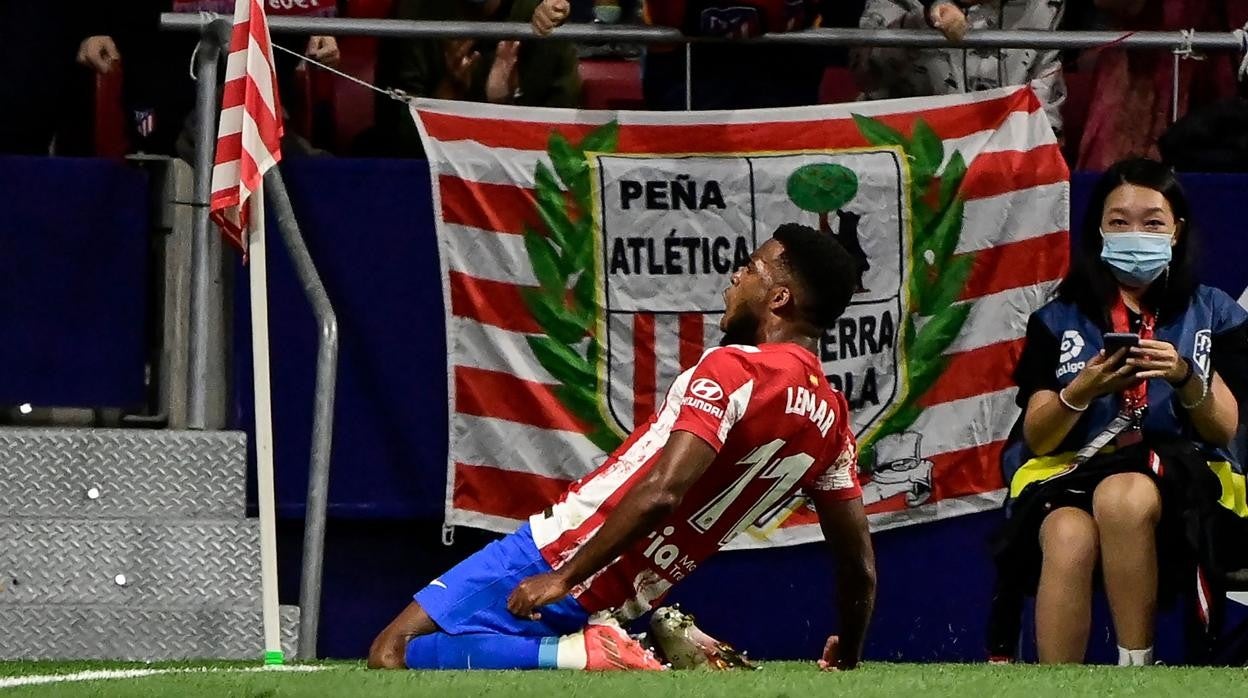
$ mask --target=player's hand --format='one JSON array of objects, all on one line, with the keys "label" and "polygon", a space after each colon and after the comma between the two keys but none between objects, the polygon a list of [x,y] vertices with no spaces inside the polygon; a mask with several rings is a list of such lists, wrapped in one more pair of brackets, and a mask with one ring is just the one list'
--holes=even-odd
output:
[{"label": "player's hand", "polygon": [[1138,346],[1132,348],[1126,362],[1137,370],[1135,377],[1140,380],[1146,380],[1154,378],[1162,378],[1173,384],[1182,380],[1186,376],[1187,366],[1171,343],[1150,339],[1141,339]]},{"label": "player's hand", "polygon": [[850,670],[856,668],[858,662],[840,657],[840,639],[838,635],[831,635],[826,641],[822,656],[817,663],[821,671],[831,671]]},{"label": "player's hand", "polygon": [[90,68],[101,74],[109,74],[115,62],[122,58],[112,37],[103,35],[87,37],[81,43],[76,57],[77,63]]},{"label": "player's hand", "polygon": [[562,599],[570,593],[570,586],[556,571],[529,577],[521,581],[508,598],[507,607],[514,616],[536,620],[542,617],[537,609]]},{"label": "player's hand", "polygon": [[553,29],[563,24],[567,19],[570,13],[570,4],[568,0],[545,0],[535,9],[532,19],[532,26],[536,34],[543,36],[551,33]]},{"label": "player's hand", "polygon": [[929,18],[933,27],[940,31],[947,38],[955,42],[960,42],[965,36],[969,28],[966,16],[962,9],[951,2],[939,2],[930,9]]},{"label": "player's hand", "polygon": [[1103,350],[1093,357],[1065,389],[1065,399],[1078,407],[1086,405],[1096,398],[1121,391],[1138,383],[1140,379],[1136,372],[1137,368],[1126,361],[1128,349],[1123,347],[1108,357]]}]

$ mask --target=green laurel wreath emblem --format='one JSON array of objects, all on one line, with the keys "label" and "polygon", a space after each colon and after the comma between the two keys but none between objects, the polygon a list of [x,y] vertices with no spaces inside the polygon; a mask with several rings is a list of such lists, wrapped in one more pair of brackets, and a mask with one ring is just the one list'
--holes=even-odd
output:
[{"label": "green laurel wreath emblem", "polygon": [[624,436],[604,416],[599,403],[601,380],[598,368],[604,346],[597,332],[602,309],[597,297],[597,248],[593,211],[591,175],[587,152],[615,152],[618,139],[618,124],[612,121],[590,132],[575,146],[557,132],[550,134],[547,151],[553,170],[540,161],[535,167],[536,207],[543,229],[535,230],[526,225],[523,234],[525,247],[539,286],[522,290],[523,301],[545,334],[527,336],[527,342],[538,362],[559,382],[555,390],[558,400],[589,428],[588,439],[607,453],[617,448]]},{"label": "green laurel wreath emblem", "polygon": [[917,118],[909,138],[880,121],[855,114],[853,118],[860,132],[873,146],[899,146],[906,154],[910,171],[909,192],[912,224],[911,271],[908,290],[912,309],[904,321],[900,334],[904,360],[906,390],[902,398],[860,444],[860,463],[869,467],[874,464],[874,443],[884,436],[902,433],[916,422],[923,409],[919,402],[948,365],[946,352],[963,328],[970,311],[970,303],[955,304],[966,284],[975,262],[975,253],[954,254],[962,231],[964,202],[959,190],[967,172],[967,165],[961,153],[954,150],[942,172],[937,172],[944,158],[944,143],[925,121]]}]

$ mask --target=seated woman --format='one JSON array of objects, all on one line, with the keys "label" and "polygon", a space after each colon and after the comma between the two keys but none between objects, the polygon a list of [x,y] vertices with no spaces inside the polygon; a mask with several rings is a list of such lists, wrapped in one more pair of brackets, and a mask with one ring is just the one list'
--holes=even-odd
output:
[{"label": "seated woman", "polygon": [[[1198,617],[1209,625],[1219,574],[1239,567],[1242,544],[1210,550],[1220,538],[1208,532],[1218,526],[1245,526],[1244,475],[1226,449],[1234,437],[1248,376],[1248,313],[1223,291],[1196,283],[1193,270],[1194,231],[1188,201],[1172,170],[1153,160],[1135,159],[1112,165],[1095,188],[1069,274],[1058,288],[1057,297],[1031,316],[1016,376],[1023,414],[1003,457],[1010,490],[1009,519],[998,546],[999,587],[996,616],[1011,592],[1036,594],[1036,635],[1041,663],[1082,662],[1088,642],[1094,577],[1099,566],[1116,633],[1120,665],[1151,664],[1155,616],[1159,595],[1200,580]],[[1014,641],[1020,604],[1013,604]]]}]

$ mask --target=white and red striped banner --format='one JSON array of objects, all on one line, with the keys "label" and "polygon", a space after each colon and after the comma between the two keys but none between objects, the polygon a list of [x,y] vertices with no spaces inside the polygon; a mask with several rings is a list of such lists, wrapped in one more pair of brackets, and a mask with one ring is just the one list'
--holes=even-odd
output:
[{"label": "white and red striped banner", "polygon": [[[655,411],[672,379],[718,341],[723,289],[733,268],[783,222],[796,221],[823,229],[860,253],[869,265],[846,317],[826,334],[821,347],[826,374],[848,395],[863,453],[864,495],[876,529],[941,518],[998,506],[1003,494],[998,455],[1017,414],[1011,375],[1030,313],[1042,304],[1067,267],[1069,175],[1046,117],[1032,90],[1024,87],[945,97],[773,110],[699,113],[591,112],[421,100],[413,109],[430,161],[447,311],[450,424],[446,523],[504,531],[551,503],[571,481],[589,472],[620,437]],[[799,508],[778,531],[739,537],[738,548],[819,539],[811,512]]]},{"label": "white and red striped banner", "polygon": [[228,238],[246,252],[246,233],[250,212],[246,201],[261,186],[264,174],[280,160],[280,141],[283,131],[277,81],[273,63],[273,52],[262,0],[237,0],[223,90],[214,168],[212,175],[210,207],[212,217]]}]

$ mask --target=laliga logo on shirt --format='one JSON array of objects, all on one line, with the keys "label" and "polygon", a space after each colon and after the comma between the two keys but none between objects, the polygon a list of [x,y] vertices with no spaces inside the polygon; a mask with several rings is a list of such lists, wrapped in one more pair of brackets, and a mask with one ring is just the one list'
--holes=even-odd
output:
[{"label": "laliga logo on shirt", "polygon": [[1075,330],[1066,330],[1063,334],[1060,346],[1059,366],[1055,375],[1059,378],[1072,373],[1077,373],[1087,365],[1085,361],[1072,361],[1083,353],[1085,342],[1080,333]]},{"label": "laliga logo on shirt", "polygon": [[1084,341],[1080,333],[1074,330],[1068,330],[1064,332],[1061,343],[1061,355],[1058,360],[1061,362],[1066,362],[1071,360],[1078,356],[1082,351],[1084,347]]},{"label": "laliga logo on shirt", "polygon": [[723,391],[720,385],[711,379],[705,378],[700,378],[693,382],[689,390],[691,394],[700,399],[712,402],[722,399],[723,395]]}]

